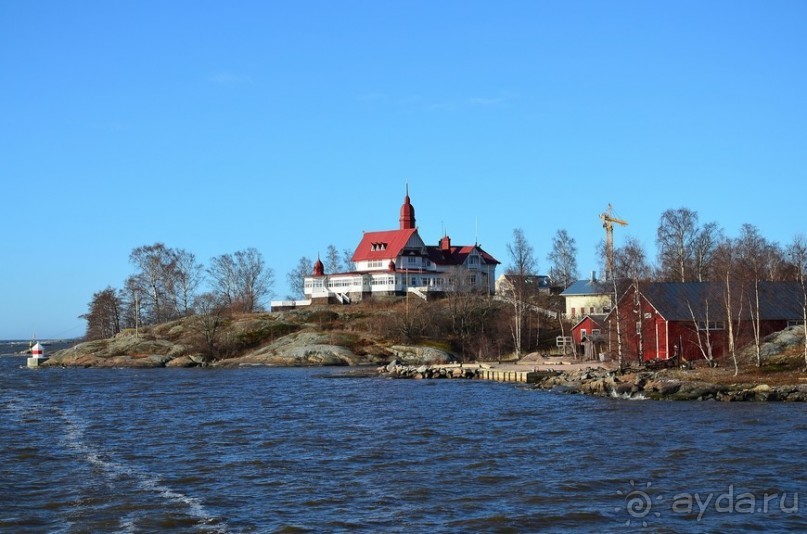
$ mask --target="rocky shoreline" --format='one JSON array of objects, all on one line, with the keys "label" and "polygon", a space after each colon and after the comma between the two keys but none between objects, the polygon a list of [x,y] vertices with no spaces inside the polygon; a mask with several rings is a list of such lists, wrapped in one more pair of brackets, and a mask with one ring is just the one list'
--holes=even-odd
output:
[{"label": "rocky shoreline", "polygon": [[688,379],[675,376],[677,371],[630,371],[622,372],[598,368],[569,372],[551,372],[534,384],[536,388],[570,394],[580,393],[605,397],[611,397],[627,399],[676,400],[712,400],[728,402],[743,401],[768,401],[807,402],[807,384],[776,385],[745,383],[722,384],[695,379]]},{"label": "rocky shoreline", "polygon": [[527,355],[520,362],[458,363],[445,344],[435,342],[412,345],[395,344],[365,330],[345,328],[357,319],[348,318],[339,330],[318,322],[332,319],[333,314],[321,315],[287,313],[247,315],[230,319],[219,335],[222,344],[217,359],[205,353],[199,342],[198,324],[191,318],[152,327],[146,331],[126,330],[109,339],[49,346],[48,358],[41,367],[139,368],[172,367],[244,367],[267,366],[298,367],[341,366],[370,369],[370,376],[412,379],[480,379],[518,382],[537,389],[569,394],[581,394],[628,399],[807,402],[807,375],[804,371],[801,349],[804,339],[800,332],[792,328],[766,338],[762,348],[766,368],[757,368],[749,355],[743,356],[740,376],[733,376],[733,370],[705,368],[696,362],[686,368],[616,370],[605,363],[584,362]]},{"label": "rocky shoreline", "polygon": [[[807,384],[770,385],[766,384],[742,383],[725,384],[678,376],[678,370],[663,370],[659,371],[631,370],[620,371],[598,367],[565,371],[559,371],[552,369],[525,371],[529,376],[529,382],[534,388],[564,394],[584,394],[605,397],[638,400],[701,401],[713,400],[727,402],[747,401],[770,402],[774,401],[793,402],[807,402]],[[402,379],[480,379],[484,370],[493,367],[482,364],[465,365],[413,366],[393,362],[377,369],[378,375]]]}]

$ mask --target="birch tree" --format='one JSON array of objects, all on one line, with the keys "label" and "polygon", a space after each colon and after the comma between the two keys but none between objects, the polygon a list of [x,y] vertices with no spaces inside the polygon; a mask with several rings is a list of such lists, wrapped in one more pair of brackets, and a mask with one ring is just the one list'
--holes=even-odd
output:
[{"label": "birch tree", "polygon": [[566,290],[578,277],[577,256],[576,240],[571,237],[565,229],[560,229],[556,233],[552,241],[552,251],[548,254],[547,258],[551,265],[550,269],[551,277]]},{"label": "birch tree", "polygon": [[688,280],[692,271],[694,242],[696,238],[698,217],[697,213],[686,208],[669,209],[662,214],[657,231],[657,237],[659,268],[664,278],[675,281],[684,282]]},{"label": "birch tree", "polygon": [[272,269],[266,266],[262,254],[256,249],[251,247],[234,252],[236,268],[237,293],[241,309],[246,312],[253,312],[263,309],[261,302],[264,298],[272,296],[272,288],[274,281],[274,274]]},{"label": "birch tree", "polygon": [[761,321],[760,298],[760,283],[765,280],[770,272],[768,263],[771,244],[761,235],[755,226],[745,223],[741,228],[741,234],[736,243],[737,260],[740,277],[745,285],[750,285],[750,294],[748,300],[748,307],[750,315],[752,331],[754,339],[755,357],[757,367],[761,367],[762,363],[761,352]]},{"label": "birch tree", "polygon": [[262,254],[256,248],[247,248],[231,254],[224,254],[213,258],[208,269],[212,284],[214,293],[218,299],[226,303],[229,309],[233,311],[253,312],[262,308],[261,302],[263,298],[271,295],[274,281],[274,275],[271,268],[266,267]]},{"label": "birch tree", "polygon": [[643,318],[640,297],[640,283],[649,278],[652,270],[646,259],[646,255],[643,247],[639,241],[631,236],[627,236],[623,246],[615,250],[614,260],[615,281],[619,278],[629,280],[633,290],[634,301],[632,311],[636,323],[637,344],[636,349],[639,362],[643,361],[644,351],[643,326]]},{"label": "birch tree", "polygon": [[802,292],[802,329],[805,337],[804,342],[804,350],[805,372],[807,372],[807,238],[802,234],[795,236],[793,241],[788,248],[788,256],[790,257],[795,269],[797,279],[800,284]]},{"label": "birch tree", "polygon": [[352,259],[353,255],[353,251],[350,249],[343,249],[342,254],[342,264],[344,271],[349,272],[354,271],[354,263]]},{"label": "birch tree", "polygon": [[515,355],[520,358],[522,351],[522,335],[525,318],[528,308],[528,277],[534,274],[536,263],[533,253],[533,249],[527,240],[521,228],[515,228],[513,232],[513,241],[507,244],[507,249],[511,259],[511,263],[506,272],[508,282],[505,289],[509,301],[513,308],[513,321],[511,326]]},{"label": "birch tree", "polygon": [[348,270],[343,267],[342,263],[342,259],[339,252],[335,246],[331,244],[328,246],[325,257],[324,266],[326,273],[330,274],[342,272]]},{"label": "birch tree", "polygon": [[615,277],[611,279],[613,285],[614,299],[614,305],[612,313],[614,314],[615,320],[615,327],[617,343],[617,355],[618,367],[620,371],[624,368],[623,343],[621,325],[621,319],[619,301],[618,285]]},{"label": "birch tree", "polygon": [[222,254],[211,259],[210,264],[207,270],[211,282],[212,292],[217,299],[225,304],[228,309],[232,309],[235,303],[237,290],[237,269],[234,258],[231,254]]},{"label": "birch tree", "polygon": [[[708,288],[707,292],[704,296],[704,320],[698,320],[690,302],[687,300],[687,306],[693,322],[693,327],[695,331],[699,349],[701,354],[707,361],[710,367],[715,367],[713,352],[713,347],[712,343],[710,313]],[[678,350],[682,350],[681,346]]]},{"label": "birch tree", "polygon": [[[734,376],[738,375],[739,369],[736,351],[736,342],[739,332],[740,319],[743,307],[742,292],[739,292],[739,298],[736,297],[732,281],[735,269],[736,257],[735,243],[730,239],[724,239],[717,247],[715,251],[715,270],[719,275],[722,287],[722,295],[726,316],[727,340],[727,347],[734,366]],[[735,300],[739,300],[739,304],[735,305]],[[735,324],[735,307],[737,316]]]},{"label": "birch tree", "polygon": [[287,283],[292,291],[292,295],[288,295],[291,299],[304,297],[304,281],[306,276],[310,276],[313,272],[313,261],[309,258],[304,256],[299,259],[296,267],[287,274]]},{"label": "birch tree", "polygon": [[153,323],[160,323],[172,318],[171,306],[167,306],[168,296],[171,290],[170,286],[173,281],[172,275],[174,268],[174,258],[172,252],[162,242],[135,248],[130,255],[130,261],[139,271],[132,277],[132,283],[136,285],[138,290],[142,296],[144,308],[147,310],[149,321]]},{"label": "birch tree", "polygon": [[176,312],[179,316],[186,316],[191,314],[193,310],[193,303],[196,296],[196,292],[203,279],[204,267],[196,261],[196,257],[193,253],[183,249],[175,249],[170,251],[172,258],[171,283],[167,286],[173,301]]},{"label": "birch tree", "polygon": [[475,273],[462,266],[451,266],[445,275],[449,281],[445,293],[445,299],[452,333],[459,341],[461,353],[464,357],[469,348],[469,343],[473,336],[484,331],[490,315],[493,311],[492,300],[480,292],[479,285],[471,280]]},{"label": "birch tree", "polygon": [[694,276],[695,280],[702,282],[710,280],[713,269],[714,259],[718,244],[723,240],[723,231],[716,222],[711,222],[704,225],[699,229],[692,242],[692,249]]}]

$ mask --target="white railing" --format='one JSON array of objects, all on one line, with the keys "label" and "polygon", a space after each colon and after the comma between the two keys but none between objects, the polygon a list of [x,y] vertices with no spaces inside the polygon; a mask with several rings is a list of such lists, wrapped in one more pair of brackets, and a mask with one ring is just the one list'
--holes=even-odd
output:
[{"label": "white railing", "polygon": [[429,300],[428,299],[426,292],[423,291],[428,289],[427,288],[413,287],[409,287],[408,292],[412,293],[419,297],[425,301]]},{"label": "white railing", "polygon": [[331,292],[341,304],[350,304],[351,300],[349,296],[347,294],[335,292]]}]

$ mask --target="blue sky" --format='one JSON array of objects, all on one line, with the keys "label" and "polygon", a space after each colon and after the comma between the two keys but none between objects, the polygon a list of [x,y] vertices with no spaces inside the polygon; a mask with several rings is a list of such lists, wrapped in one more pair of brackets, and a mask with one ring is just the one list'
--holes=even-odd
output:
[{"label": "blue sky", "polygon": [[205,264],[213,256],[255,246],[275,272],[277,298],[289,293],[285,277],[301,256],[315,257],[332,243],[340,249],[356,247],[362,231],[395,229],[407,179],[422,237],[436,244],[444,227],[456,244],[478,242],[506,265],[513,228],[523,228],[544,272],[553,234],[564,227],[577,242],[581,275],[597,268],[596,245],[604,236],[598,216],[610,202],[630,226],[614,230],[617,246],[627,234],[640,240],[655,258],[655,234],[662,211],[685,206],[735,236],[743,223],[755,224],[766,237],[784,244],[805,230],[804,213],[807,166],[807,32],[807,3],[798,1],[430,2],[190,2],[36,2],[7,0],[0,5],[0,171],[4,203],[0,281],[0,338],[72,337],[84,334],[83,314],[94,291],[121,285],[133,269],[127,260],[132,248],[156,242],[193,251]]}]

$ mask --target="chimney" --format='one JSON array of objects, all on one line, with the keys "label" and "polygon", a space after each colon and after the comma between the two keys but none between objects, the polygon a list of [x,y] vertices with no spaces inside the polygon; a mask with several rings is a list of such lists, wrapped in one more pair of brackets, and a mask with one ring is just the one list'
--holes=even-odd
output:
[{"label": "chimney", "polygon": [[596,271],[592,270],[594,271],[591,271],[591,282],[595,282],[597,281],[596,276]]},{"label": "chimney", "polygon": [[440,241],[440,248],[442,251],[446,251],[450,250],[451,245],[450,241],[450,237],[446,234]]}]

